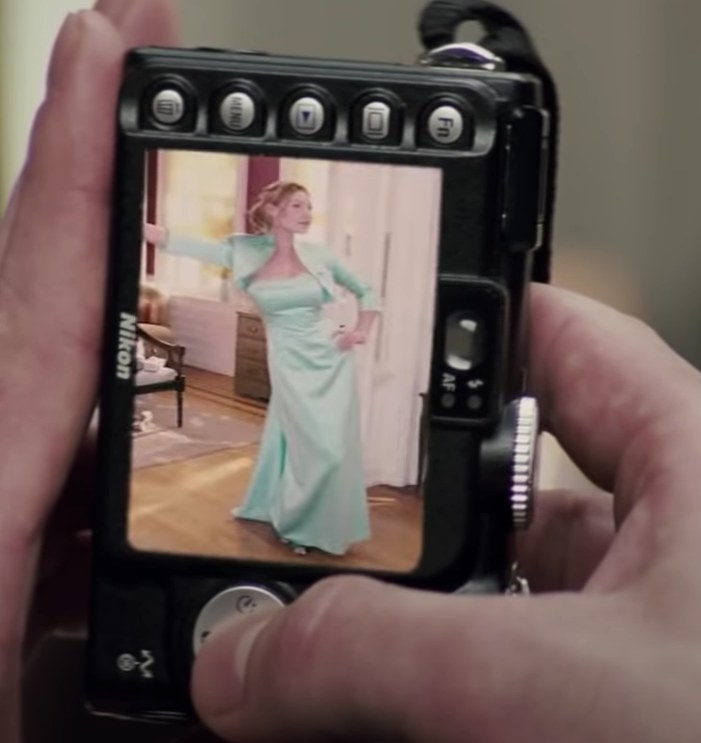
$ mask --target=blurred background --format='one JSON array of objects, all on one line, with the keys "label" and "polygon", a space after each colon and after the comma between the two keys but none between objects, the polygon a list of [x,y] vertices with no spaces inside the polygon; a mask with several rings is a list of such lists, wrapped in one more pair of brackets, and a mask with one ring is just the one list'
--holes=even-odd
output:
[{"label": "blurred background", "polygon": [[[701,315],[701,220],[701,145],[701,98],[698,94],[698,30],[701,25],[701,2],[690,0],[500,0],[526,23],[559,83],[563,123],[556,235],[555,283],[575,289],[647,320],[681,354],[701,368],[701,344],[696,324]],[[420,50],[415,28],[422,0],[180,0],[184,44],[229,47],[315,55],[411,62]],[[0,205],[4,205],[24,157],[32,118],[43,94],[45,71],[53,39],[65,14],[84,6],[77,0],[0,0]],[[97,730],[77,713],[70,720],[63,714],[64,731],[43,704],[68,705],[66,684],[57,684],[55,698],[37,697],[38,714],[32,714],[31,743],[92,740]],[[74,654],[59,646],[49,664],[61,668],[64,675],[79,679],[80,665]],[[560,463],[544,475],[546,485],[578,476]],[[114,740],[106,727],[99,730],[104,743]],[[132,743],[142,739],[130,730]],[[468,27],[464,38],[475,37]],[[151,734],[147,740],[166,740]]]},{"label": "blurred background", "polygon": [[[701,4],[693,0],[505,0],[501,3],[519,15],[530,28],[560,85],[563,113],[563,131],[557,226],[556,280],[645,317],[682,354],[701,367],[701,345],[695,319],[701,315],[701,293],[697,289],[701,268],[701,228],[697,217],[701,196],[701,148],[697,142],[701,128],[701,99],[698,95],[697,29],[701,21]],[[414,23],[424,0],[293,0],[179,0],[185,43],[383,60],[413,61],[418,49]],[[0,203],[5,201],[24,155],[30,123],[43,92],[45,69],[52,41],[64,14],[84,6],[76,0],[0,0]]]}]

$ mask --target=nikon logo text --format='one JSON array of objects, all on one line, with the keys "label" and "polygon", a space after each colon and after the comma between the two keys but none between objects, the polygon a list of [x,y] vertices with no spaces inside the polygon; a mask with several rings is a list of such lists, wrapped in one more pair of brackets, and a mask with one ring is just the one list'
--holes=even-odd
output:
[{"label": "nikon logo text", "polygon": [[132,373],[132,365],[134,352],[137,342],[136,326],[137,320],[135,316],[127,313],[122,313],[120,317],[119,342],[117,357],[117,379],[130,381]]}]

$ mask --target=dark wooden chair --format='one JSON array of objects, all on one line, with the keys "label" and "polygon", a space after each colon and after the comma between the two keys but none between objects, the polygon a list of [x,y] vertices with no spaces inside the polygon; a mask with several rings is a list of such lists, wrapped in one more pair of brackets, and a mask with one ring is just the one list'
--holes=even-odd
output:
[{"label": "dark wooden chair", "polygon": [[186,347],[157,338],[138,324],[136,333],[144,346],[144,355],[148,358],[154,356],[165,359],[165,366],[160,372],[150,372],[143,370],[137,370],[135,377],[135,394],[138,395],[156,392],[173,390],[176,394],[177,414],[177,427],[183,427],[183,407],[186,379],[183,369],[183,361]]}]

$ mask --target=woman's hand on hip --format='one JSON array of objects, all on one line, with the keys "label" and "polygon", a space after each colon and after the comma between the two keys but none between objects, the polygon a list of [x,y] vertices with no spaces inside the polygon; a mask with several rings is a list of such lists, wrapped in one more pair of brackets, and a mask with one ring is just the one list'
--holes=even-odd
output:
[{"label": "woman's hand on hip", "polygon": [[359,330],[341,331],[334,336],[338,348],[342,351],[348,351],[352,349],[357,345],[361,345],[367,342],[367,334]]}]

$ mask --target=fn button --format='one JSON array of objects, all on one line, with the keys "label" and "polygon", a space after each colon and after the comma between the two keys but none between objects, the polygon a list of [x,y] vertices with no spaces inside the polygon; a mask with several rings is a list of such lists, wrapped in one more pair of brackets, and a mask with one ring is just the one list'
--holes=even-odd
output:
[{"label": "fn button", "polygon": [[425,112],[422,118],[422,125],[419,130],[420,144],[429,147],[446,147],[462,149],[468,149],[473,145],[474,127],[472,119],[464,108],[456,103],[446,100],[432,104]]}]

